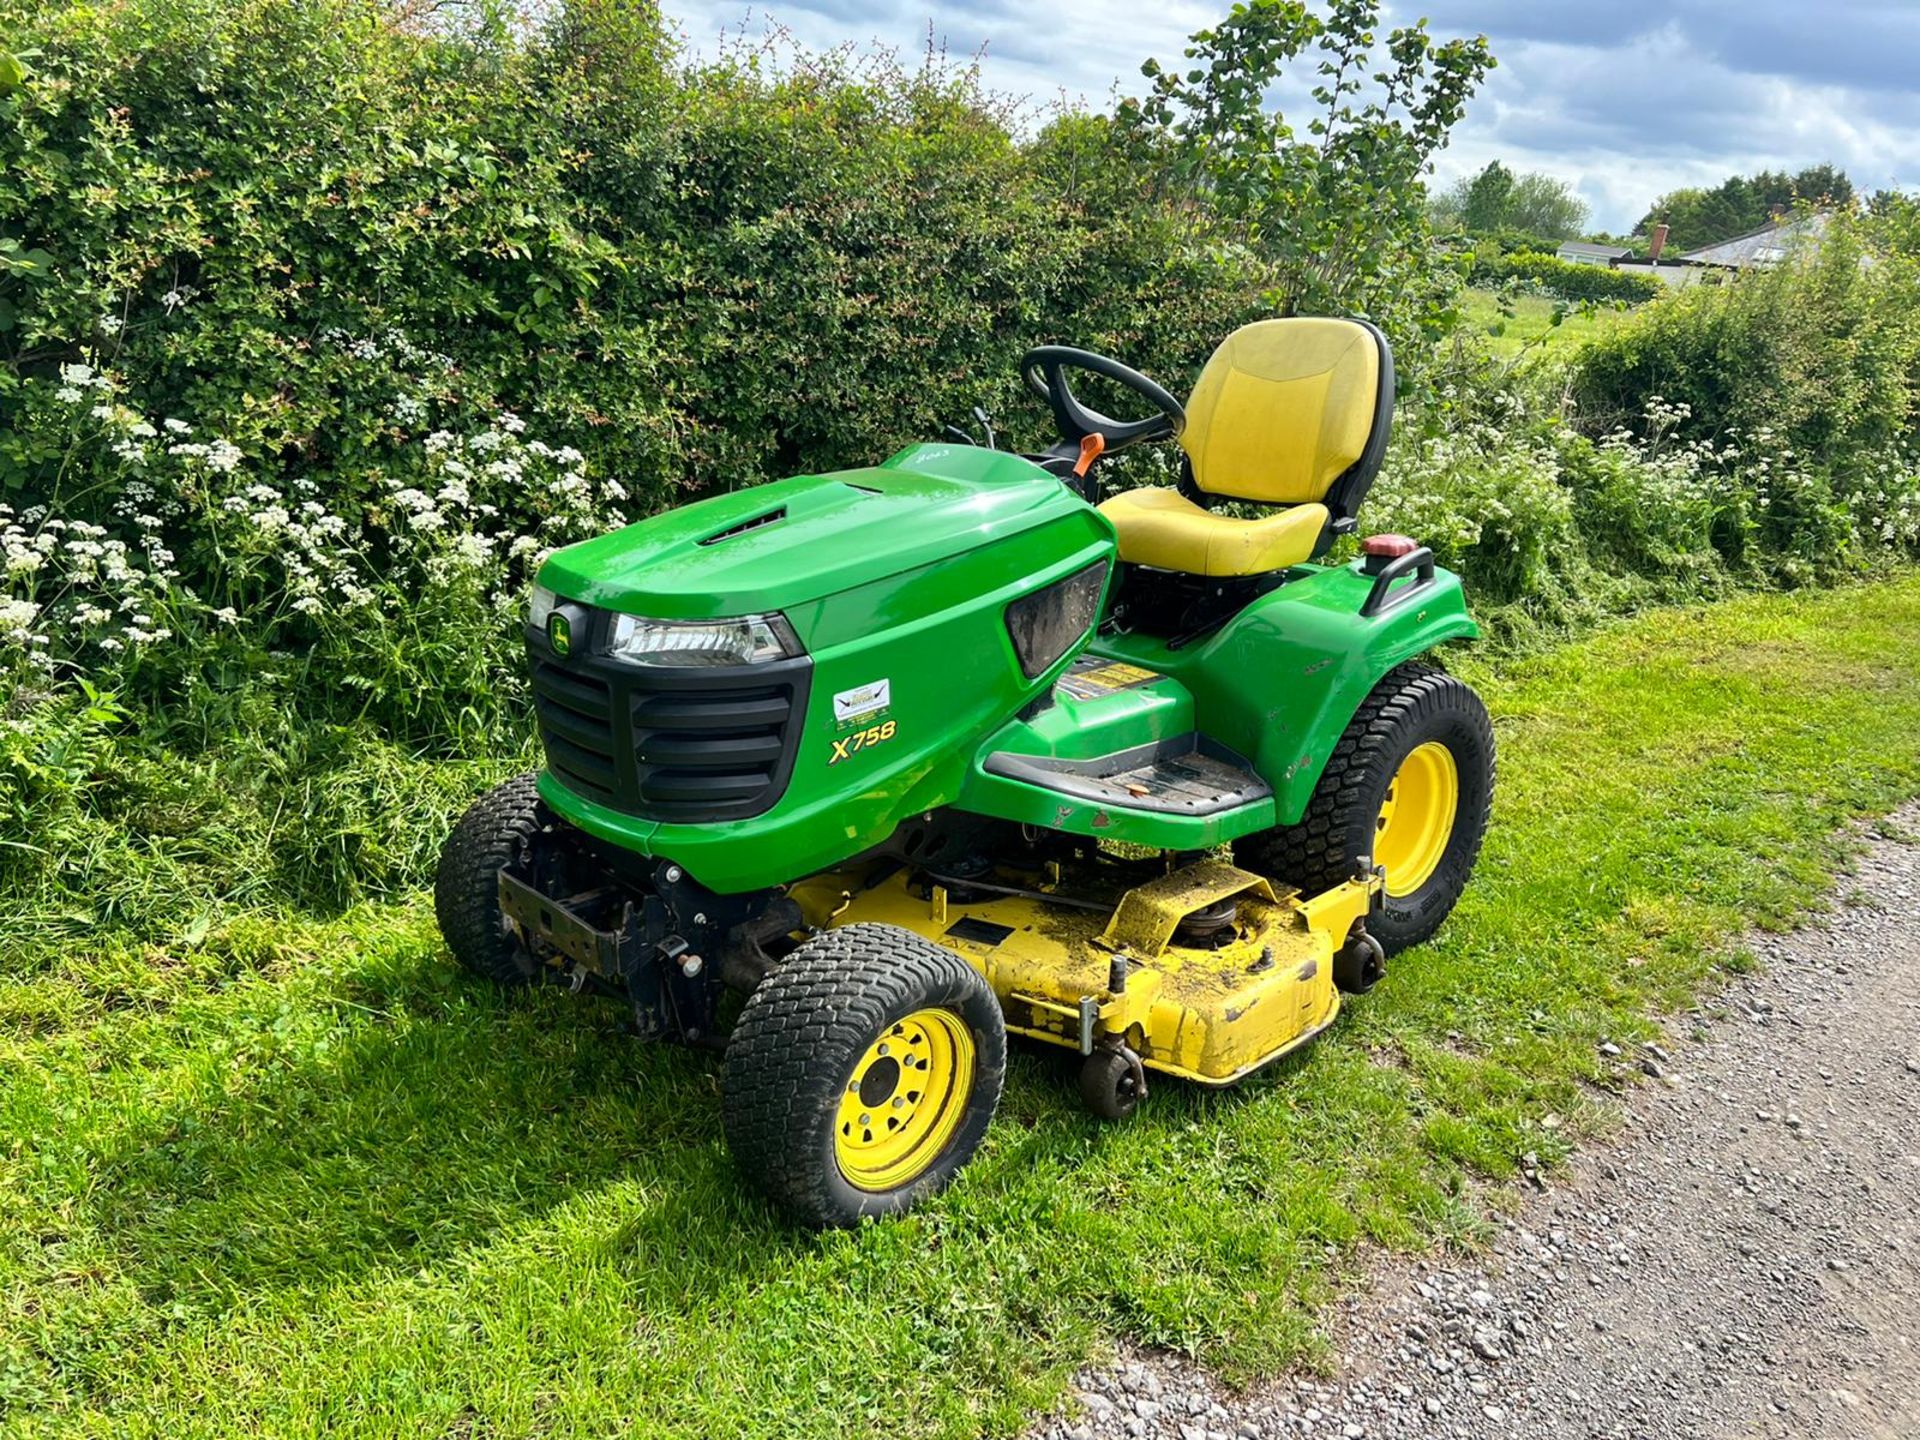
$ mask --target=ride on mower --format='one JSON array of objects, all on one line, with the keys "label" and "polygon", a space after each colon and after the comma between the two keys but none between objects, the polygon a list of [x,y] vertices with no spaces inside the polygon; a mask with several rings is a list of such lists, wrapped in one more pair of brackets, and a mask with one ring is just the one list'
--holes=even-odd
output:
[{"label": "ride on mower", "polygon": [[[723,1127],[739,1168],[803,1221],[831,1226],[901,1211],[944,1186],[976,1151],[1000,1097],[1009,1032],[1080,1053],[1083,1099],[1101,1117],[1125,1117],[1161,1075],[1208,1087],[1233,1083],[1308,1042],[1383,974],[1386,957],[1433,934],[1459,897],[1483,841],[1495,768],[1490,722],[1473,691],[1421,656],[1444,640],[1476,634],[1457,579],[1404,536],[1366,538],[1351,564],[1314,563],[1347,533],[1386,451],[1395,386],[1385,337],[1360,321],[1295,317],[1247,325],[1214,352],[1186,404],[1109,357],[1055,345],[1029,351],[1020,373],[1051,411],[1062,438],[1039,455],[998,449],[992,428],[907,447],[875,467],[799,477],[703,500],[554,553],[539,570],[526,632],[545,767],[477,800],[444,845],[434,897],[442,933],[461,965],[500,982],[553,981],[626,999],[641,1035],[724,1049]],[[1177,437],[1184,452],[1179,485],[1099,497],[1099,461],[1128,446]],[[1117,422],[1078,399],[1069,378],[1087,373],[1145,401],[1147,418]]]}]

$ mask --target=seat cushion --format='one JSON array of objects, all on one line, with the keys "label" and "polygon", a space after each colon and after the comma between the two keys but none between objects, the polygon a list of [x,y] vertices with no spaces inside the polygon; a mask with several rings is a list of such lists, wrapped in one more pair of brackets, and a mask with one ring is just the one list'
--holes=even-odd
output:
[{"label": "seat cushion", "polygon": [[1330,486],[1365,454],[1379,417],[1382,345],[1375,333],[1355,321],[1321,317],[1294,317],[1256,322],[1240,328],[1222,342],[1204,368],[1187,403],[1187,424],[1181,436],[1197,486],[1207,493],[1267,503],[1303,503],[1323,500]]},{"label": "seat cushion", "polygon": [[1116,495],[1098,507],[1117,529],[1120,558],[1126,562],[1211,577],[1251,576],[1285,568],[1308,560],[1330,516],[1327,507],[1319,503],[1298,504],[1259,519],[1244,520],[1213,514],[1169,488],[1142,488]]}]

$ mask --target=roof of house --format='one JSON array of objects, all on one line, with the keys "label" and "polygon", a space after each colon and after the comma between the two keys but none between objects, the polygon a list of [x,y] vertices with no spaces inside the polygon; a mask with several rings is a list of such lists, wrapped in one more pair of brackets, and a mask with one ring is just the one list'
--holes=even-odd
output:
[{"label": "roof of house", "polygon": [[1560,244],[1558,253],[1565,254],[1569,253],[1614,259],[1629,255],[1632,251],[1627,247],[1615,246],[1575,240],[1568,240]]},{"label": "roof of house", "polygon": [[1793,244],[1804,239],[1817,240],[1825,231],[1831,219],[1830,212],[1821,212],[1781,222],[1770,223],[1759,230],[1686,253],[1683,258],[1700,263],[1742,268],[1759,264],[1769,264],[1781,259]]}]

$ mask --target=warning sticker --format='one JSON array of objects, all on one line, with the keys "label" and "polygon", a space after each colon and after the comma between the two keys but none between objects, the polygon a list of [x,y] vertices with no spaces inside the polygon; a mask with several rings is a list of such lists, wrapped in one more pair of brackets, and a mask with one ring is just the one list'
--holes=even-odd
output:
[{"label": "warning sticker", "polygon": [[884,716],[890,707],[890,679],[882,679],[837,693],[833,697],[834,720],[838,729],[845,730],[868,721],[870,718]]},{"label": "warning sticker", "polygon": [[1148,685],[1163,678],[1160,673],[1130,664],[1093,657],[1081,657],[1058,682],[1056,688],[1076,698],[1094,699],[1105,693]]}]

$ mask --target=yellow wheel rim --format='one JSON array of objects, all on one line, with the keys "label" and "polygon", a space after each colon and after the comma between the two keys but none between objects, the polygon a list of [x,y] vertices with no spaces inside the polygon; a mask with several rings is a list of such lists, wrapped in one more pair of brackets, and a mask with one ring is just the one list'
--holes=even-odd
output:
[{"label": "yellow wheel rim", "polygon": [[845,1179],[857,1188],[875,1193],[895,1189],[924,1173],[942,1153],[961,1122],[974,1083],[975,1043],[968,1025],[951,1011],[929,1008],[914,1012],[891,1025],[861,1056],[844,1087],[836,1116],[835,1159]]},{"label": "yellow wheel rim", "polygon": [[1459,792],[1458,770],[1449,748],[1438,742],[1425,742],[1409,753],[1392,779],[1377,819],[1374,841],[1374,862],[1384,867],[1386,892],[1393,896],[1405,896],[1421,888],[1438,868],[1451,836],[1457,812]]}]

